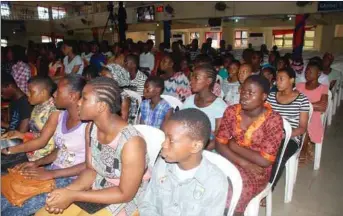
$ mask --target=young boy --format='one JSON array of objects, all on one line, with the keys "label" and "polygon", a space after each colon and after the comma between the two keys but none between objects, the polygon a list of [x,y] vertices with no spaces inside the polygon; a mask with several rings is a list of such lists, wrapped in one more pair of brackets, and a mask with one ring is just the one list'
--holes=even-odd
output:
[{"label": "young boy", "polygon": [[155,77],[151,76],[146,80],[143,93],[145,100],[141,104],[141,123],[143,124],[152,126],[157,128],[161,128],[162,124],[171,116],[173,112],[173,108],[171,107],[169,103],[160,97],[164,89],[164,80],[159,77]]},{"label": "young boy", "polygon": [[1,95],[3,99],[10,100],[9,109],[9,121],[7,122],[1,120],[1,127],[6,129],[10,131],[17,130],[23,133],[27,132],[29,128],[29,121],[32,108],[29,103],[27,98],[25,94],[17,85],[14,79],[11,75],[3,73],[1,78]]},{"label": "young boy", "polygon": [[[8,133],[8,138],[14,137],[23,139],[24,142],[39,137],[43,128],[48,121],[49,117],[53,112],[57,112],[52,95],[56,88],[56,84],[52,80],[50,77],[44,77],[36,76],[31,78],[28,82],[28,100],[30,104],[34,107],[31,114],[29,122],[29,127],[30,133],[22,133],[19,131],[12,131]],[[27,153],[28,158],[31,162],[39,159],[49,154],[53,151],[55,147],[53,137],[48,142],[44,144],[41,149],[37,149],[36,151],[30,152]]]},{"label": "young boy", "polygon": [[211,133],[210,121],[206,115],[198,109],[191,108],[179,111],[172,115],[163,127],[166,138],[162,146],[162,158],[158,158],[154,168],[150,182],[139,205],[139,210],[140,216],[155,216],[159,215],[166,216],[182,215],[213,216],[222,216],[224,212],[227,195],[228,182],[227,178],[217,166],[211,163],[201,155],[204,147],[208,141]]}]

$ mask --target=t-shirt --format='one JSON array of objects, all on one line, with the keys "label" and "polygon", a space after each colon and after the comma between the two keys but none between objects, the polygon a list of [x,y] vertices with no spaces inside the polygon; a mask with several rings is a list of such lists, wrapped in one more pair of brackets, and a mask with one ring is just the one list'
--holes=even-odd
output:
[{"label": "t-shirt", "polygon": [[[300,93],[299,94],[291,103],[286,104],[282,104],[278,102],[276,97],[277,93],[275,92],[271,92],[268,96],[267,101],[272,107],[273,110],[277,112],[284,118],[289,122],[292,128],[297,128],[299,127],[300,115],[301,112],[309,112],[310,107],[309,102],[307,98],[304,94]],[[299,145],[301,141],[301,136],[298,136],[293,138]]]},{"label": "t-shirt", "polygon": [[9,126],[9,130],[18,130],[21,122],[25,119],[29,119],[31,115],[32,107],[29,103],[27,97],[25,96],[23,96],[17,100],[11,101],[9,105],[10,117]]},{"label": "t-shirt", "polygon": [[147,76],[142,72],[138,70],[138,71],[135,78],[134,79],[130,81],[130,86],[132,86],[136,87],[136,92],[142,96],[143,96],[143,94],[145,82],[147,80]]},{"label": "t-shirt", "polygon": [[211,123],[211,130],[214,131],[215,131],[215,120],[219,118],[222,118],[224,113],[227,106],[225,102],[220,98],[216,98],[216,100],[210,105],[206,107],[203,107],[201,108],[196,105],[194,101],[195,99],[195,95],[191,95],[191,96],[187,98],[183,105],[182,109],[193,108],[199,109],[200,110],[204,112],[208,117]]},{"label": "t-shirt", "polygon": [[140,58],[139,65],[141,68],[149,68],[149,72],[151,72],[154,68],[155,59],[154,55],[150,52],[146,53],[144,53],[140,54]]},{"label": "t-shirt", "polygon": [[335,80],[339,80],[341,75],[341,74],[338,70],[332,69],[331,70],[331,71],[328,76],[330,83]]},{"label": "t-shirt", "polygon": [[178,98],[179,100],[184,101],[185,99],[186,98],[192,94],[189,80],[188,79],[182,72],[177,72],[179,73],[176,73],[170,78],[164,82],[165,84],[165,88],[163,94],[170,95]]},{"label": "t-shirt", "polygon": [[106,60],[106,59],[105,55],[104,55],[100,53],[92,55],[91,59],[90,60],[90,64],[93,65],[100,71],[104,64],[105,64]]},{"label": "t-shirt", "polygon": [[80,56],[78,55],[77,55],[70,61],[72,62],[68,62],[68,58],[70,57],[66,56],[65,57],[63,61],[63,63],[65,67],[65,74],[69,74],[73,72],[72,71],[75,65],[76,66],[81,65],[78,71],[77,70],[77,74],[82,75],[83,70],[84,66],[84,64]]},{"label": "t-shirt", "polygon": [[[327,75],[323,73],[322,72],[318,79],[318,82],[321,84],[328,86],[330,85],[329,79],[328,75]],[[304,71],[302,74],[297,74],[296,81],[296,83],[299,83],[306,82],[305,73]]]}]

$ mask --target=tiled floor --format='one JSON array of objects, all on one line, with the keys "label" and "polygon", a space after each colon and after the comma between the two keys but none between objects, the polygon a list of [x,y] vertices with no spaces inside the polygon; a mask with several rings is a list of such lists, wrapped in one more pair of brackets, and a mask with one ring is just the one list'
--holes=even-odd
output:
[{"label": "tiled floor", "polygon": [[[333,119],[332,125],[326,128],[324,143],[322,151],[321,168],[317,171],[313,171],[313,163],[306,165],[300,165],[298,172],[297,181],[295,187],[292,201],[286,205],[284,202],[285,178],[285,173],[279,182],[273,194],[273,207],[272,216],[342,216],[343,214],[343,117],[343,107],[342,103]],[[260,208],[259,216],[265,216],[265,208]]]}]

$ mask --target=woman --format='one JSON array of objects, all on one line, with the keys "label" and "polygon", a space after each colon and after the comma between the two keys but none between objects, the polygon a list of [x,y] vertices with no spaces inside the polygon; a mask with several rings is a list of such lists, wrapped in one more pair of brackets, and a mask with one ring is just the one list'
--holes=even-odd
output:
[{"label": "woman", "polygon": [[243,187],[241,196],[236,209],[236,215],[243,215],[246,207],[251,200],[264,189],[270,179],[272,167],[277,155],[283,136],[283,124],[281,116],[272,110],[271,106],[265,102],[269,91],[269,84],[268,80],[261,76],[255,75],[251,75],[244,83],[241,89],[240,96],[240,104],[228,107],[225,112],[216,137],[216,150],[223,156],[236,165],[241,175],[243,182]]},{"label": "woman", "polygon": [[57,78],[63,76],[64,74],[64,66],[63,64],[57,55],[58,53],[58,51],[56,50],[49,50],[48,53],[48,59],[50,63],[49,64],[49,74],[48,72],[49,77],[53,78]]},{"label": "woman", "polygon": [[[21,170],[24,176],[38,180],[46,180],[55,179],[56,187],[59,188],[64,187],[71,183],[74,178],[85,168],[85,123],[81,123],[78,113],[77,102],[80,98],[82,89],[85,84],[84,80],[81,76],[69,75],[62,79],[58,84],[58,89],[54,94],[54,99],[56,106],[60,109],[65,109],[65,111],[51,113],[48,121],[45,125],[41,132],[40,137],[21,146],[20,149],[10,148],[6,153],[15,153],[20,150],[29,151],[34,150],[31,146],[35,147],[38,142],[43,144],[48,142],[52,136],[56,147],[51,154],[34,161],[32,161],[18,165],[15,169]],[[32,215],[38,210],[43,207],[48,196],[45,192],[29,199],[20,207],[11,205],[4,196],[1,196],[1,215],[8,216],[27,216]],[[51,164],[51,166],[43,167]]]},{"label": "woman", "polygon": [[106,62],[106,56],[102,53],[99,50],[99,46],[97,42],[92,42],[91,45],[91,51],[93,54],[90,60],[90,64],[95,66],[99,69],[97,70],[101,70],[101,69]]},{"label": "woman", "polygon": [[66,188],[54,190],[50,195],[46,203],[46,209],[41,209],[36,215],[47,215],[46,210],[51,213],[62,213],[69,216],[84,214],[86,213],[76,205],[71,203],[77,201],[84,202],[108,204],[108,206],[92,215],[131,215],[137,208],[137,197],[144,191],[145,180],[147,176],[142,177],[147,169],[148,158],[146,151],[146,145],[144,140],[136,129],[128,124],[116,114],[120,109],[120,90],[116,82],[112,79],[104,77],[98,77],[87,84],[82,93],[82,97],[79,103],[79,112],[81,120],[94,121],[86,126],[86,135],[87,167],[73,183]]},{"label": "woman", "polygon": [[169,55],[165,55],[162,60],[160,64],[160,69],[164,72],[162,73],[161,78],[165,80],[165,89],[163,94],[165,94],[173,96],[178,98],[179,100],[184,101],[187,97],[191,95],[191,91],[190,84],[188,79],[184,73],[177,71],[180,71],[180,65],[179,63],[174,61],[172,57]]},{"label": "woman", "polygon": [[277,88],[275,84],[276,75],[276,71],[275,70],[272,66],[268,65],[264,67],[263,67],[262,71],[262,75],[266,78],[267,78],[270,84],[270,92],[277,92]]},{"label": "woman", "polygon": [[83,72],[84,65],[83,61],[80,56],[75,53],[77,53],[76,46],[75,42],[71,41],[64,41],[61,49],[65,57],[64,56],[63,62],[65,69],[65,73],[68,74],[72,73],[82,75],[82,70]]},{"label": "woman", "polygon": [[278,59],[277,60],[277,71],[279,71],[286,68],[290,67],[290,63],[288,58],[284,56]]},{"label": "woman", "polygon": [[17,45],[16,45],[12,47],[13,56],[14,60],[14,64],[12,67],[12,71],[11,73],[17,85],[23,92],[27,94],[28,92],[28,80],[30,79],[31,75],[31,70],[30,66],[25,62],[27,62],[27,58],[25,54],[25,48],[21,46]]},{"label": "woman", "polygon": [[224,94],[224,99],[228,105],[233,105],[239,103],[239,90],[240,84],[238,80],[238,75],[240,68],[240,63],[238,60],[234,60],[229,67],[229,76],[228,78],[224,80],[221,87]]},{"label": "woman", "polygon": [[206,148],[210,150],[213,150],[215,146],[214,139],[216,133],[219,127],[221,119],[225,110],[227,105],[225,103],[221,98],[219,98],[212,93],[212,89],[215,83],[216,79],[216,73],[215,69],[211,66],[207,65],[203,65],[196,68],[191,79],[191,87],[194,94],[186,99],[183,106],[183,109],[191,108],[195,108],[200,110],[204,112],[209,118],[211,123],[211,128],[212,132],[210,144]]},{"label": "woman", "polygon": [[[310,140],[314,143],[321,143],[323,139],[324,133],[324,128],[321,119],[321,114],[325,112],[327,108],[328,102],[328,90],[329,92],[328,86],[319,83],[319,78],[321,73],[320,70],[320,66],[314,62],[310,62],[307,66],[305,73],[306,83],[298,83],[296,86],[297,90],[307,96],[308,100],[310,101],[313,106],[314,111],[311,117],[308,127],[308,133]],[[305,141],[302,153],[302,157],[306,156],[312,157],[313,155],[311,149],[311,144],[310,146],[307,139]]]},{"label": "woman", "polygon": [[294,88],[296,75],[293,69],[287,68],[279,71],[277,75],[276,81],[278,92],[271,92],[267,98],[267,102],[271,105],[273,110],[277,112],[285,119],[289,122],[292,128],[292,133],[291,138],[286,148],[278,175],[274,183],[273,188],[274,188],[282,174],[285,164],[287,161],[301,146],[302,135],[306,132],[309,115],[309,102],[306,96]]}]

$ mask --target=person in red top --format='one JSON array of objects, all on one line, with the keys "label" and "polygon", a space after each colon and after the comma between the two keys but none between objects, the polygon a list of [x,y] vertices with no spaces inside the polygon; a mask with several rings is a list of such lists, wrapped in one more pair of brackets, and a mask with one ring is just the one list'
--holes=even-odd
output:
[{"label": "person in red top", "polygon": [[[283,126],[282,117],[276,112],[274,112],[269,104],[265,103],[269,90],[269,83],[267,79],[258,75],[252,75],[246,79],[242,86],[240,94],[240,103],[229,107],[226,109],[216,136],[216,151],[231,162],[236,165],[241,175],[243,182],[243,187],[241,196],[236,208],[235,216],[243,215],[246,208],[250,201],[265,188],[269,181],[273,165],[278,153],[283,136]],[[228,202],[228,206],[233,192],[229,191]]]}]

